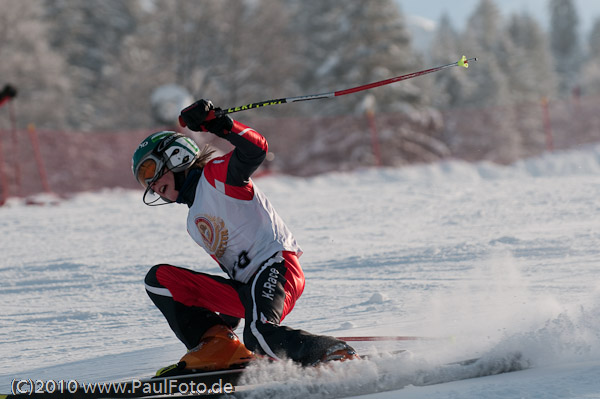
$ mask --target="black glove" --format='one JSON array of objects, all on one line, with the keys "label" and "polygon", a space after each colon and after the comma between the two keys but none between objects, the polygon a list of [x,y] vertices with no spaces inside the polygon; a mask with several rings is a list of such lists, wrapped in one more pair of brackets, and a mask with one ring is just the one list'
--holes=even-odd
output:
[{"label": "black glove", "polygon": [[202,99],[185,108],[181,112],[179,118],[180,125],[183,127],[187,127],[194,131],[203,131],[202,126],[205,121],[209,115],[212,110],[214,118],[214,107],[211,101]]},{"label": "black glove", "polygon": [[17,90],[12,85],[8,84],[6,84],[0,93],[0,98],[2,98],[7,97],[12,98],[16,97],[17,93]]},{"label": "black glove", "polygon": [[[227,115],[224,115],[205,121],[202,127],[206,130],[220,137],[223,137],[230,133],[233,127],[233,122],[232,118]],[[216,108],[215,111],[220,111],[220,108]]]},{"label": "black glove", "polygon": [[222,137],[229,133],[233,126],[233,121],[229,116],[225,115],[219,117],[215,117],[215,111],[219,111],[220,108],[215,109],[211,101],[202,99],[187,107],[181,111],[179,118],[180,125],[194,131],[208,131]]}]

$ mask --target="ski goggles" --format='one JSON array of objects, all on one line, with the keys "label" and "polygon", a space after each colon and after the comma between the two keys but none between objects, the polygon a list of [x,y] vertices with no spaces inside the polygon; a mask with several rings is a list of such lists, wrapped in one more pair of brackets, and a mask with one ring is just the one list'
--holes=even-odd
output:
[{"label": "ski goggles", "polygon": [[160,171],[157,167],[157,162],[152,156],[142,162],[139,167],[137,173],[136,177],[138,181],[144,188],[148,188],[154,181],[158,179]]}]

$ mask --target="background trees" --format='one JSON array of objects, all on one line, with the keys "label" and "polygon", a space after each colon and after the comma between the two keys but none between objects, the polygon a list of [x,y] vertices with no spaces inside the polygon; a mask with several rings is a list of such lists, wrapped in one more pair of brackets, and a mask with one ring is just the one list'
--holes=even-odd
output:
[{"label": "background trees", "polygon": [[[98,2],[79,0],[0,0],[1,35],[0,48],[0,76],[20,88],[20,101],[27,104],[27,110],[19,109],[19,124],[33,122],[40,126],[84,131],[147,128],[156,124],[151,112],[150,95],[160,85],[175,84],[187,89],[193,98],[208,97],[225,107],[264,99],[332,91],[421,69],[425,57],[434,65],[455,61],[462,54],[479,57],[480,62],[466,74],[453,69],[428,79],[418,79],[384,87],[368,93],[373,99],[378,112],[406,112],[432,107],[442,110],[454,107],[483,106],[503,107],[518,102],[538,102],[542,96],[551,99],[569,95],[574,87],[584,87],[589,95],[600,90],[598,23],[587,40],[588,46],[580,46],[573,0],[548,0],[552,20],[547,33],[529,14],[502,16],[493,0],[480,0],[466,26],[453,27],[447,17],[440,19],[431,48],[414,48],[401,7],[393,0],[349,1],[317,0],[250,1],[234,0],[219,2],[204,0],[109,0]],[[328,101],[285,106],[260,111],[265,116],[324,116],[361,112],[366,93]],[[497,129],[506,130],[507,143],[514,147],[522,140],[507,132],[529,128],[523,114],[499,117]]]},{"label": "background trees", "polygon": [[43,127],[57,127],[66,126],[67,109],[64,105],[65,100],[71,95],[73,83],[67,72],[67,61],[48,41],[49,31],[51,26],[44,17],[45,10],[41,2],[0,0],[0,73],[1,85],[10,83],[17,87],[19,101],[27,105],[26,111],[27,116],[26,121],[33,122]]},{"label": "background trees", "polygon": [[[441,18],[430,42],[412,39],[415,31],[396,0],[108,0],[96,3],[83,0],[0,0],[0,87],[8,82],[19,89],[18,98],[0,109],[0,137],[10,187],[0,192],[17,193],[34,192],[42,187],[32,154],[34,143],[25,130],[31,122],[38,126],[41,154],[49,170],[51,188],[64,192],[116,186],[135,187],[129,173],[131,152],[150,131],[176,128],[177,111],[197,98],[208,98],[224,108],[267,99],[335,91],[459,60],[462,54],[480,59],[467,70],[453,67],[438,73],[334,99],[283,105],[235,115],[268,136],[270,152],[265,168],[300,176],[374,165],[395,166],[453,158],[507,163],[554,148],[559,150],[600,140],[600,113],[600,20],[587,37],[580,36],[573,0],[547,0],[552,22],[548,25],[525,13],[503,16],[494,0],[479,0],[464,26],[453,26],[447,15]],[[185,105],[163,106],[154,99],[167,88],[183,93]],[[228,144],[199,133],[193,138],[226,151]],[[174,112],[156,114],[170,107]]]},{"label": "background trees", "polygon": [[597,20],[594,25],[588,40],[588,46],[589,50],[588,57],[582,69],[582,74],[581,79],[582,83],[585,87],[587,93],[591,95],[600,95],[600,20]]}]

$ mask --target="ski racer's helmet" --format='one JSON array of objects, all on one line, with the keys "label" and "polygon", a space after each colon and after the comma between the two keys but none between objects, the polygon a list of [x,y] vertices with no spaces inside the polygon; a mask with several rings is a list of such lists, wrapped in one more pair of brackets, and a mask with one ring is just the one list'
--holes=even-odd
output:
[{"label": "ski racer's helmet", "polygon": [[150,189],[150,185],[161,177],[165,172],[170,171],[175,173],[182,172],[189,168],[195,161],[200,153],[200,149],[194,141],[182,134],[171,131],[163,131],[152,134],[143,140],[134,153],[132,159],[132,171],[137,181],[146,189],[145,198]]}]

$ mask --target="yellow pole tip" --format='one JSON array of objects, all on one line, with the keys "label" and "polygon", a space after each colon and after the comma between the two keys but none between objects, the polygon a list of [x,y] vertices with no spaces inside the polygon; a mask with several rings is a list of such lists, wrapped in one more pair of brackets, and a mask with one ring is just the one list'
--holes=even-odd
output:
[{"label": "yellow pole tip", "polygon": [[467,68],[469,67],[468,61],[466,57],[466,56],[463,55],[461,59],[457,62],[458,66],[461,66]]}]

